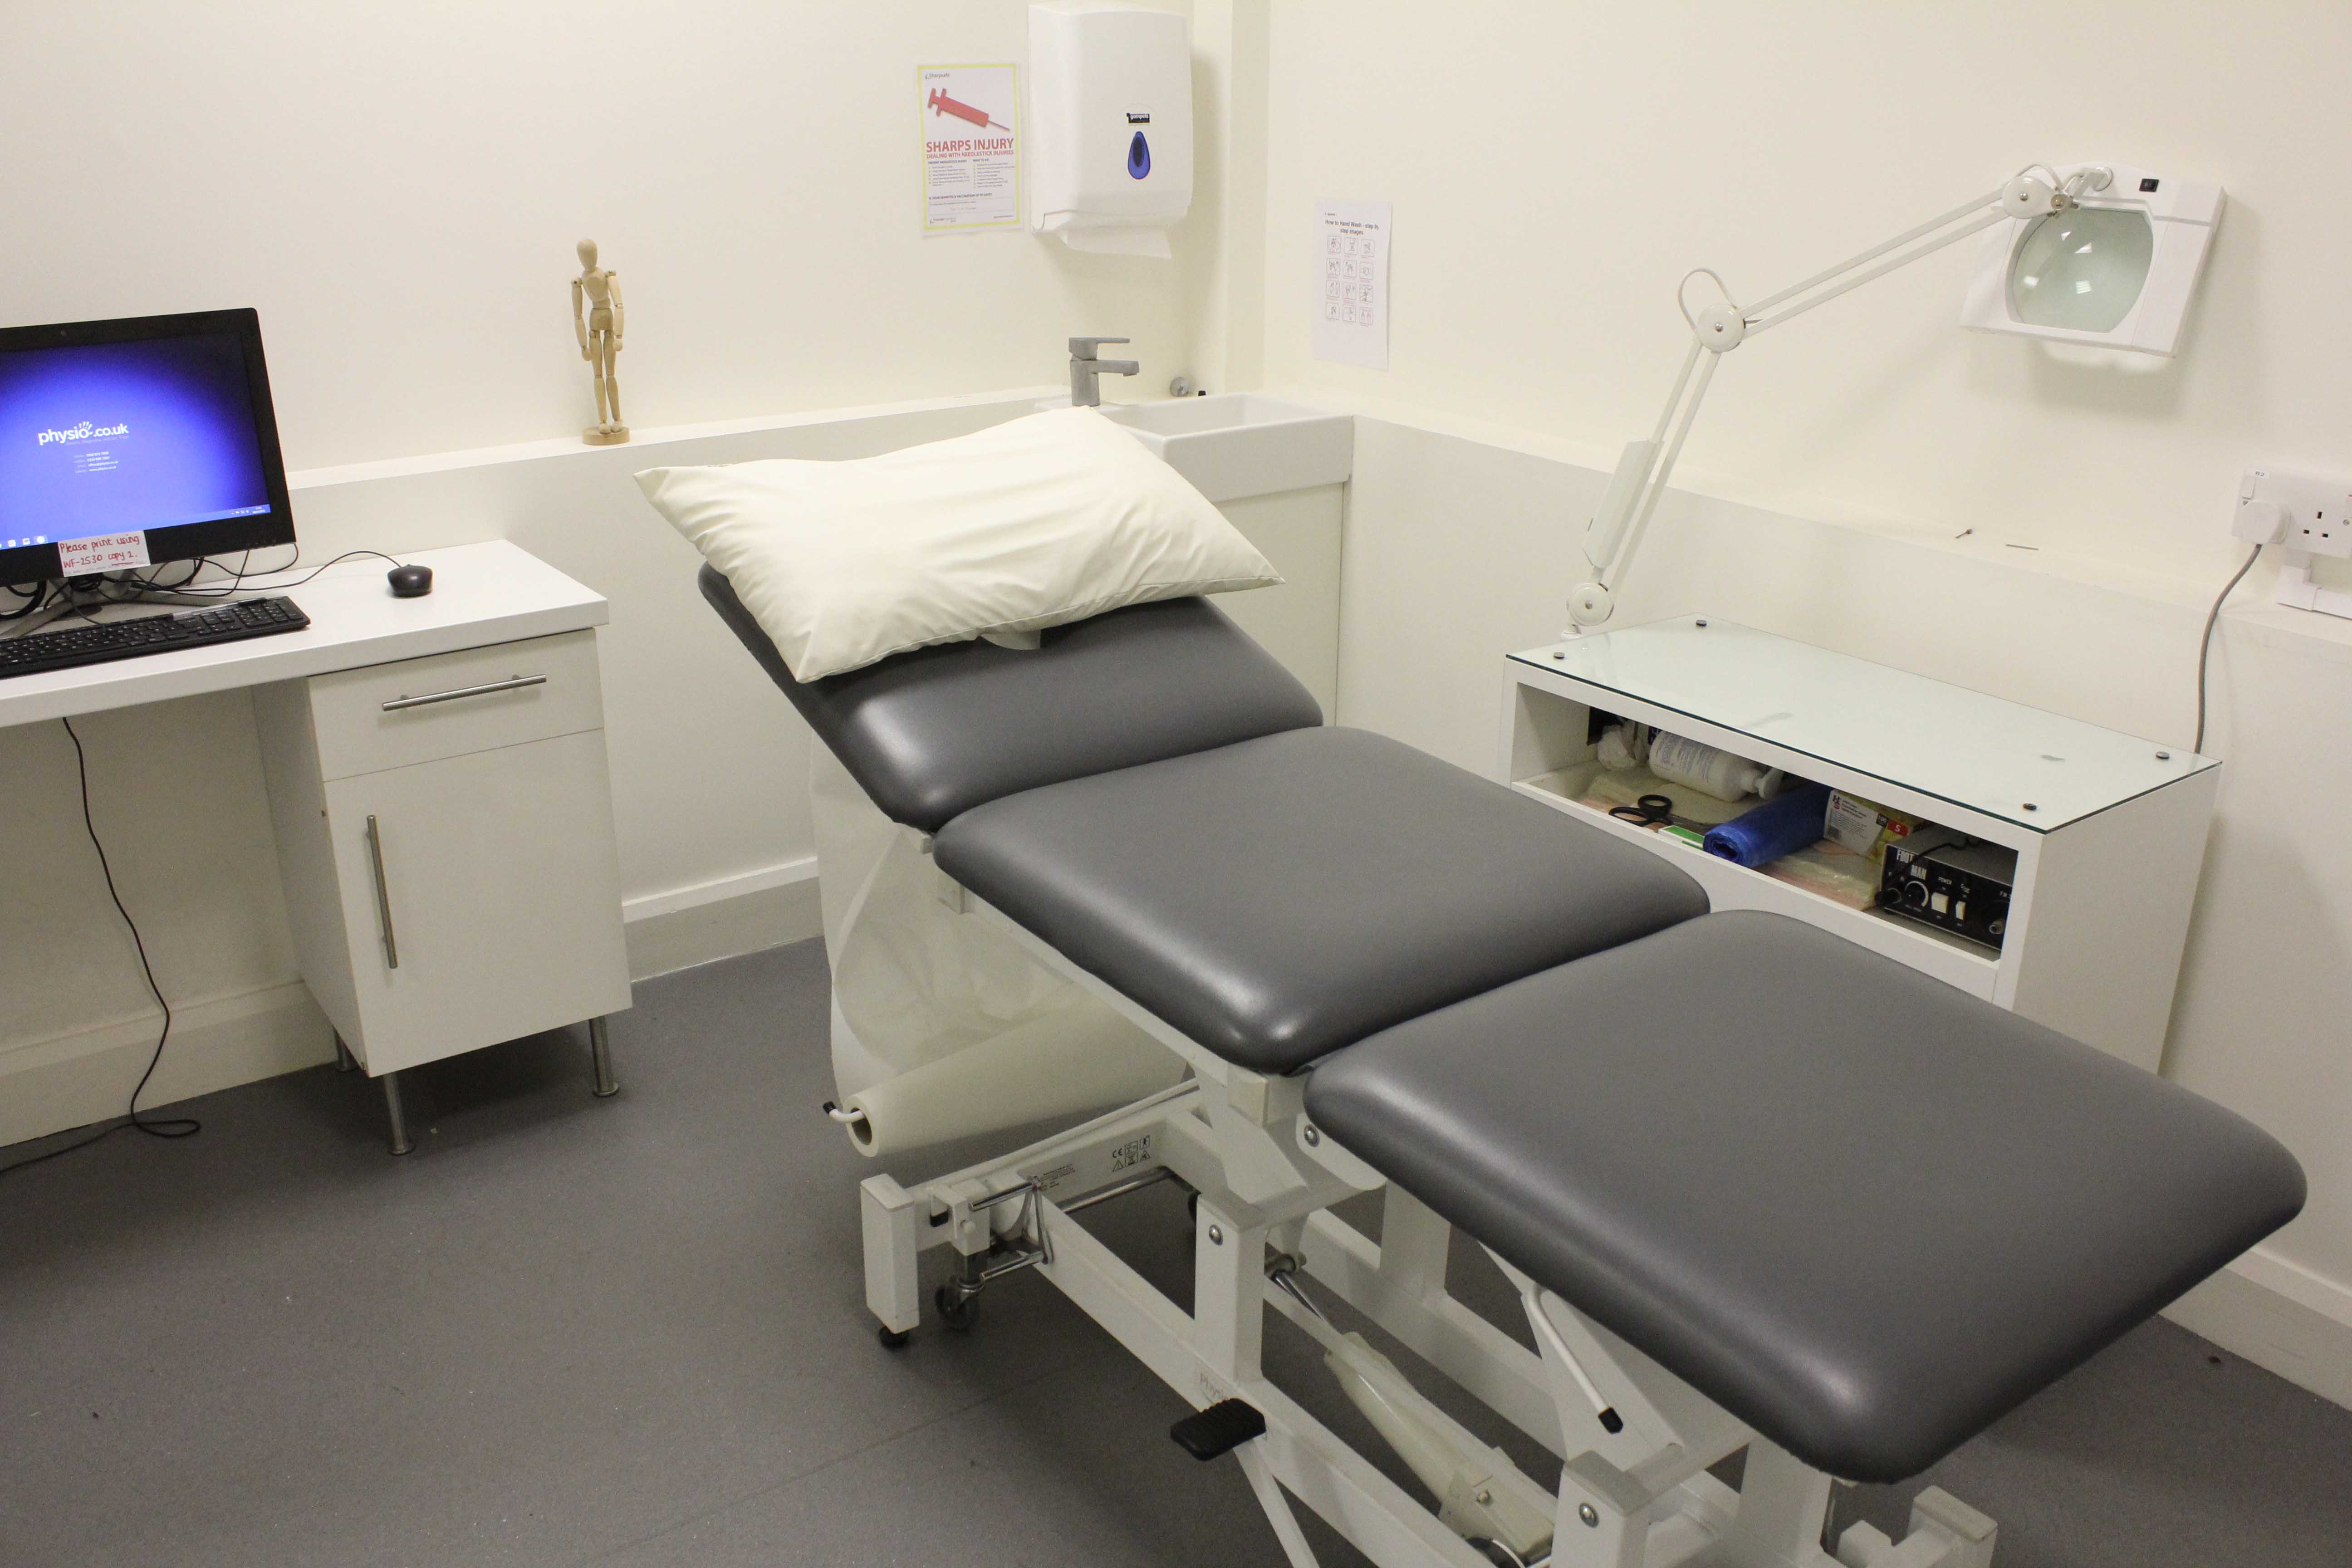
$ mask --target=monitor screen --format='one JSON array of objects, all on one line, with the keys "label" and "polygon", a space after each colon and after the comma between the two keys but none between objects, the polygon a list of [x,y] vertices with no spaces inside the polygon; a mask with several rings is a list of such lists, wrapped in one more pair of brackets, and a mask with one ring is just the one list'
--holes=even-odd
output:
[{"label": "monitor screen", "polygon": [[256,312],[237,310],[0,331],[0,581],[14,583],[170,562],[291,542],[293,532]]}]

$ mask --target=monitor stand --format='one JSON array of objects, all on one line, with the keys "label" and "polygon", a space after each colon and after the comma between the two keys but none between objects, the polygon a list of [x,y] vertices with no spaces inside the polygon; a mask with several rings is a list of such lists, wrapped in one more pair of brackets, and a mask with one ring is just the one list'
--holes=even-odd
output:
[{"label": "monitor stand", "polygon": [[187,606],[215,605],[230,602],[229,595],[188,595],[163,589],[144,591],[129,599],[110,598],[93,589],[78,589],[68,584],[59,601],[8,626],[0,637],[26,637],[68,614],[106,606],[131,605],[181,605]]}]

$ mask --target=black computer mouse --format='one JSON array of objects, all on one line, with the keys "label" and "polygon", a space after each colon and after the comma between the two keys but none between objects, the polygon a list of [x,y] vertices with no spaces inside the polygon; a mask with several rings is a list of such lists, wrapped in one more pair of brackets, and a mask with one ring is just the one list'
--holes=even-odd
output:
[{"label": "black computer mouse", "polygon": [[415,597],[426,595],[432,592],[433,574],[431,568],[417,564],[401,564],[391,569],[386,575],[393,595],[400,597]]}]

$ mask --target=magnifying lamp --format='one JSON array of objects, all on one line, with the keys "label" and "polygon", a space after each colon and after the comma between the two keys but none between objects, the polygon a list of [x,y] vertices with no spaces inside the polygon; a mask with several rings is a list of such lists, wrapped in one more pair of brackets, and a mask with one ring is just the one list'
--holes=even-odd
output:
[{"label": "magnifying lamp", "polygon": [[[2119,165],[2083,164],[2062,170],[2035,163],[1993,191],[1751,305],[1735,304],[1717,273],[1702,268],[1685,276],[1676,298],[1694,337],[1664,410],[1648,437],[1629,443],[1586,532],[1583,550],[1594,574],[1570,595],[1571,635],[1604,625],[1614,611],[1614,593],[1664,491],[1720,357],[1754,335],[1971,235],[1986,233],[1982,255],[1961,310],[1962,326],[2170,356],[2223,204],[2223,191]],[[1685,298],[1692,279],[1710,279],[1723,300],[1693,314]]]}]

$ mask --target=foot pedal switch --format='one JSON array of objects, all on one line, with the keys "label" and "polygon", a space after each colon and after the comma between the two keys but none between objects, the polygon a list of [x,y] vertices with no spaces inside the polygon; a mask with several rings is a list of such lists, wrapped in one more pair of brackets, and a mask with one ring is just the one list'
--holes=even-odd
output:
[{"label": "foot pedal switch", "polygon": [[1198,1460],[1210,1461],[1265,1433],[1266,1424],[1262,1413],[1241,1399],[1228,1398],[1192,1415],[1171,1426],[1170,1436]]}]

